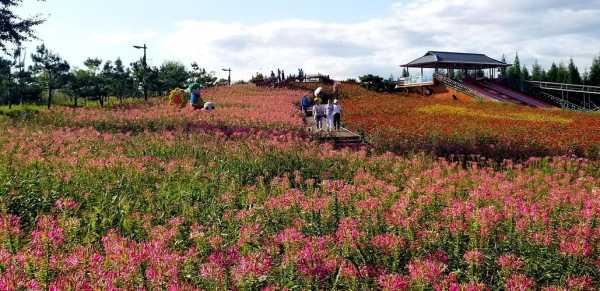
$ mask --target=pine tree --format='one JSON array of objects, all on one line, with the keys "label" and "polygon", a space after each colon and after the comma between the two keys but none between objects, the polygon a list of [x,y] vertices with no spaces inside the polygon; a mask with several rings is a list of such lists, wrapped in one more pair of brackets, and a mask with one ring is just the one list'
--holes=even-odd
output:
[{"label": "pine tree", "polygon": [[58,55],[50,51],[43,44],[37,47],[36,53],[31,55],[31,57],[33,62],[32,71],[38,74],[39,79],[45,84],[48,94],[47,106],[50,108],[52,103],[53,90],[61,87],[65,80],[65,77],[70,69],[70,65]]},{"label": "pine tree", "polygon": [[536,81],[541,81],[544,79],[543,76],[543,70],[542,68],[536,60],[532,66],[532,69],[531,80]]},{"label": "pine tree", "polygon": [[36,38],[34,29],[32,28],[45,22],[45,20],[39,16],[36,16],[28,18],[24,18],[15,14],[14,10],[18,7],[22,5],[23,0],[2,0],[0,3],[0,49],[6,52],[8,44],[20,45],[22,42]]},{"label": "pine tree", "polygon": [[588,82],[589,85],[598,86],[600,86],[600,55],[595,58],[594,59],[589,71]]},{"label": "pine tree", "polygon": [[582,84],[582,79],[579,71],[572,58],[571,57],[568,67],[568,83],[571,84],[578,84],[576,85]]},{"label": "pine tree", "polygon": [[518,54],[518,52],[515,57],[515,59],[512,66],[509,68],[508,73],[508,79],[512,81],[516,81],[521,79],[521,69],[520,60]]},{"label": "pine tree", "polygon": [[557,65],[553,62],[549,70],[546,75],[546,81],[551,82],[559,82],[558,76],[558,72],[559,70]]},{"label": "pine tree", "polygon": [[558,67],[558,71],[557,80],[558,83],[568,83],[569,81],[569,71],[567,67],[564,63],[561,62]]},{"label": "pine tree", "polygon": [[526,66],[523,66],[522,70],[521,71],[521,81],[528,81],[532,78],[531,77],[528,70]]},{"label": "pine tree", "polygon": [[[502,79],[508,78],[507,77],[507,69],[506,67],[502,67],[500,70],[500,74],[499,78]],[[501,61],[504,63],[506,63],[506,58],[504,54],[503,53]]]}]

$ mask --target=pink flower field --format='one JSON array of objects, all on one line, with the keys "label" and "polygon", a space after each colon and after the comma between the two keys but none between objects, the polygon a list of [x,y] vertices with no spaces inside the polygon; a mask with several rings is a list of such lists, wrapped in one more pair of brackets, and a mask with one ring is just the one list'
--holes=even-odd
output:
[{"label": "pink flower field", "polygon": [[600,286],[600,165],[598,161],[566,157],[532,157],[520,163],[511,161],[444,159],[424,154],[398,155],[361,150],[336,150],[330,145],[313,142],[303,130],[303,121],[295,103],[306,92],[241,85],[207,90],[204,99],[216,102],[218,109],[213,113],[168,107],[166,100],[156,100],[150,105],[133,105],[108,109],[80,108],[59,108],[24,117],[0,117],[0,290],[598,290]]}]

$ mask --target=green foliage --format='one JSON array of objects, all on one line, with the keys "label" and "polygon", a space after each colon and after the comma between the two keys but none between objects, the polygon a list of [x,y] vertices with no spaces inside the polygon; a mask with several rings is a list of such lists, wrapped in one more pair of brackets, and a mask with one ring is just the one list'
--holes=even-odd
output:
[{"label": "green foliage", "polygon": [[521,80],[521,67],[520,60],[518,54],[516,54],[514,61],[511,67],[508,69],[507,74],[508,79],[511,80],[515,81],[517,80]]},{"label": "green foliage", "polygon": [[34,73],[39,81],[44,84],[48,92],[47,106],[50,108],[52,104],[52,96],[53,90],[61,87],[65,83],[68,78],[67,76],[70,68],[69,64],[60,57],[59,55],[52,52],[46,48],[44,44],[38,46],[35,53],[31,55],[33,63],[31,69]]},{"label": "green foliage", "polygon": [[23,0],[0,0],[0,47],[5,53],[7,50],[7,45],[12,44],[19,45],[23,42],[35,38],[34,29],[32,28],[45,22],[45,20],[39,16],[35,16],[27,18],[19,17],[21,16],[15,14],[14,10],[22,4]]},{"label": "green foliage", "polygon": [[546,79],[546,74],[545,72],[536,60],[532,66],[531,80],[536,81],[542,81]]},{"label": "green foliage", "polygon": [[595,57],[593,61],[592,65],[590,69],[589,74],[587,81],[589,85],[600,86],[600,54],[599,56]]},{"label": "green foliage", "polygon": [[396,82],[392,79],[385,79],[381,77],[376,75],[369,74],[359,77],[360,85],[369,90],[380,92],[391,92],[395,90]]},{"label": "green foliage", "polygon": [[160,68],[159,75],[160,82],[162,87],[162,91],[168,91],[177,88],[184,88],[190,75],[185,66],[178,62],[168,61],[163,64]]},{"label": "green foliage", "polygon": [[216,85],[218,78],[216,77],[214,72],[209,72],[208,73],[206,69],[200,67],[196,62],[195,62],[191,64],[192,71],[189,74],[189,78],[188,82],[191,83],[198,83],[203,85],[206,87],[213,87]]},{"label": "green foliage", "polygon": [[581,84],[583,83],[580,72],[574,63],[573,59],[571,58],[569,62],[568,69],[568,82],[566,83],[573,84]]}]

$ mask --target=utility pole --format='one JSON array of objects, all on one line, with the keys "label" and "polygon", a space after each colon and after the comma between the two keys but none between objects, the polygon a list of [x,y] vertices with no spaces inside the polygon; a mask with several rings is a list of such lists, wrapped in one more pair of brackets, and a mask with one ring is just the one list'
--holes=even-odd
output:
[{"label": "utility pole", "polygon": [[222,69],[223,71],[228,72],[228,85],[231,86],[231,72],[232,72],[231,68],[227,68],[229,69]]},{"label": "utility pole", "polygon": [[147,103],[148,99],[148,93],[146,81],[147,67],[147,50],[148,48],[145,43],[143,46],[137,46],[139,45],[134,46],[134,48],[139,49],[143,49],[143,53],[142,64],[143,70],[142,79],[144,95],[144,99]]}]

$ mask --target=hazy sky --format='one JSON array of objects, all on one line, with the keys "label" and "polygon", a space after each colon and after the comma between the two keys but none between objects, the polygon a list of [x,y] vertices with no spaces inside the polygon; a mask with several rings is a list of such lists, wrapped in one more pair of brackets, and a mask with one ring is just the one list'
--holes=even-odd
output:
[{"label": "hazy sky", "polygon": [[80,66],[86,57],[113,59],[120,56],[127,64],[139,57],[140,52],[133,49],[131,45],[147,43],[149,47],[149,63],[159,65],[166,60],[175,60],[188,64],[195,61],[207,69],[217,71],[224,67],[233,67],[234,79],[247,78],[256,71],[267,72],[277,67],[285,68],[288,73],[296,72],[299,67],[310,73],[329,73],[338,78],[355,77],[361,74],[372,73],[384,75],[399,74],[399,65],[410,61],[430,50],[481,52],[499,59],[504,53],[511,62],[517,50],[525,63],[529,64],[536,60],[546,66],[554,60],[566,62],[571,56],[582,69],[589,66],[593,57],[600,54],[600,0],[409,0],[329,1],[305,0],[292,1],[260,0],[249,1],[137,0],[48,0],[44,2],[26,0],[21,10],[22,15],[44,14],[49,20],[37,29],[40,39],[75,66]]}]

